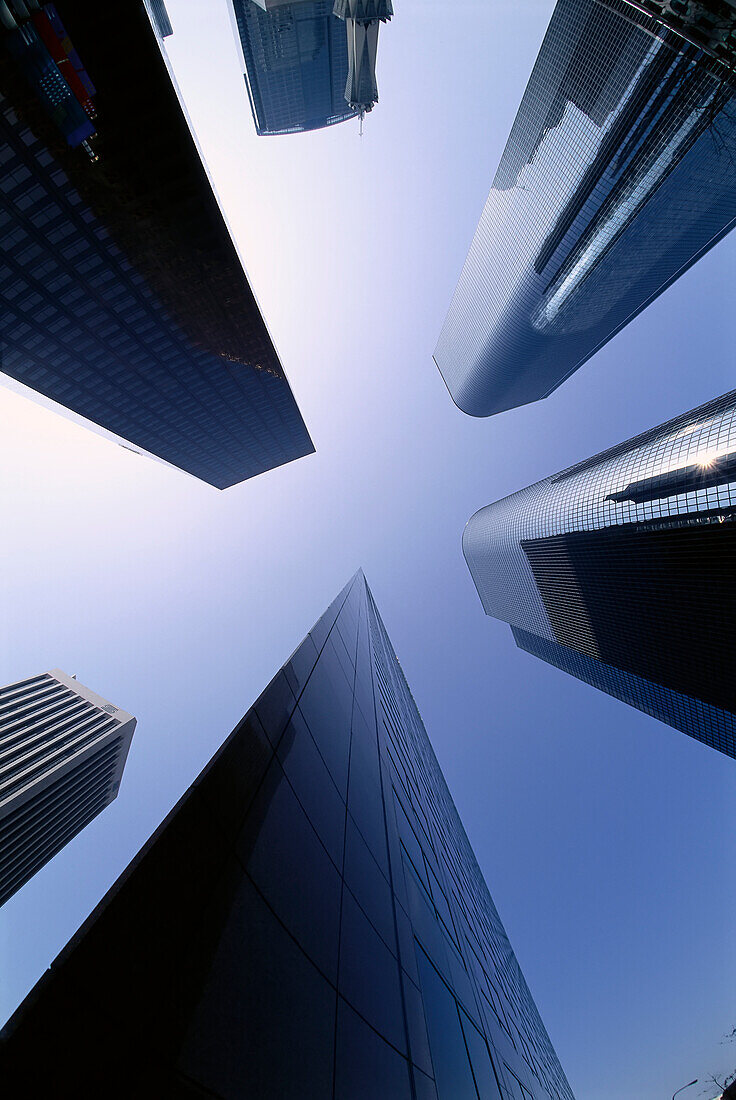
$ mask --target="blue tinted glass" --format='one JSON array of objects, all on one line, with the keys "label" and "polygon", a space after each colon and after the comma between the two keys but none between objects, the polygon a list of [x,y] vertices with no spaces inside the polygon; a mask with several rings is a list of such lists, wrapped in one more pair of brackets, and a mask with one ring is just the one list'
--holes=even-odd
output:
[{"label": "blue tinted glass", "polygon": [[239,844],[239,853],[255,883],[273,909],[315,964],[334,982],[337,972],[337,952],[341,885],[339,875],[280,769],[275,761],[271,772],[254,805]]},{"label": "blue tinted glass", "polygon": [[346,809],[334,783],[301,715],[296,711],[282,738],[277,755],[303,809],[337,868],[342,867]]},{"label": "blue tinted glass", "polygon": [[415,1068],[414,1073],[414,1080],[417,1100],[438,1100],[434,1079],[428,1076]]},{"label": "blue tinted glass", "polygon": [[316,646],[312,638],[309,635],[294,653],[290,661],[285,667],[285,671],[290,680],[290,685],[297,696],[303,689],[316,662],[318,654]]},{"label": "blue tinted glass", "polygon": [[348,802],[349,810],[375,857],[386,874],[388,874],[385,822],[375,727],[375,723],[366,721],[357,707],[353,713],[350,770],[351,775]]},{"label": "blue tinted glass", "polygon": [[429,898],[422,889],[410,866],[405,866],[405,878],[409,903],[409,913],[415,935],[432,960],[445,976],[449,978],[448,946],[437,920]]},{"label": "blue tinted glass", "polygon": [[344,873],[345,881],[361,907],[392,952],[397,952],[392,899],[388,882],[352,820],[348,822],[347,830]]},{"label": "blue tinted glass", "polygon": [[237,832],[244,820],[273,756],[273,748],[267,738],[255,711],[250,711],[235,730],[234,734],[212,760],[207,773],[199,782],[199,792],[206,801],[212,813],[228,833]]},{"label": "blue tinted glass", "polygon": [[258,699],[255,709],[266,733],[273,745],[277,745],[281,735],[291,715],[296,704],[296,699],[283,670],[281,670]]},{"label": "blue tinted glass", "polygon": [[[0,292],[4,305],[2,370],[53,400],[221,489],[313,451],[311,444],[212,191],[152,28],[136,4],[110,16],[109,5],[96,5],[92,14],[75,3],[63,7],[64,29],[47,25],[48,5],[37,26],[22,18],[22,28],[2,35],[4,109],[0,118],[5,225],[0,250],[15,268],[0,275]],[[46,25],[48,34],[71,41],[95,78],[85,105],[73,95],[36,31]],[[137,58],[138,76],[133,85],[120,57]],[[96,164],[98,142],[103,142],[104,179]],[[144,137],[139,124],[143,114],[156,141]],[[206,268],[206,280],[193,275]]]},{"label": "blue tinted glass", "polygon": [[431,893],[435,906],[446,928],[451,936],[455,936],[454,924],[451,915],[445,892],[432,868],[428,866],[428,873],[430,881]]},{"label": "blue tinted glass", "polygon": [[427,880],[422,848],[412,827],[399,799],[395,797],[396,817],[401,842],[406,851],[415,871],[424,882],[425,888],[429,890],[429,884]]},{"label": "blue tinted glass", "polygon": [[335,1100],[411,1100],[408,1063],[373,1031],[342,999],[338,1008],[337,1046],[335,1087]]},{"label": "blue tinted glass", "polygon": [[322,1100],[331,1093],[335,1011],[335,993],[269,911],[244,877],[217,946],[202,994],[190,1024],[180,1066],[187,1075],[206,1084],[206,1091],[228,1096],[296,1097]]},{"label": "blue tinted glass", "polygon": [[413,981],[418,985],[419,980],[416,962],[416,952],[414,936],[410,920],[398,897],[395,909],[401,965]]},{"label": "blue tinted glass", "polygon": [[476,1085],[481,1100],[502,1100],[497,1081],[490,1058],[486,1041],[465,1012],[461,1008],[460,1013],[463,1031],[470,1057]]},{"label": "blue tinted glass", "polygon": [[428,1030],[439,1100],[477,1100],[477,1094],[455,1000],[425,955],[420,951],[419,964]]},{"label": "blue tinted glass", "polygon": [[345,795],[347,784],[352,708],[352,694],[348,686],[331,643],[328,641],[299,701],[299,710],[306,721],[312,735],[341,794]]},{"label": "blue tinted glass", "polygon": [[355,670],[353,662],[355,650],[354,641],[349,654],[339,626],[342,617],[341,615],[330,636],[330,641],[333,647],[339,663],[351,691],[352,693],[355,677]]},{"label": "blue tinted glass", "polygon": [[408,1028],[412,1062],[428,1075],[433,1076],[433,1068],[430,1051],[422,995],[420,990],[406,975],[403,982],[404,998]]},{"label": "blue tinted glass", "polygon": [[343,896],[341,931],[339,991],[350,1003],[379,1033],[398,1049],[405,1053],[406,1044],[401,1001],[398,963],[347,890]]},{"label": "blue tinted glass", "polygon": [[688,5],[648,5],[587,0],[558,0],[467,258],[434,357],[458,406],[475,415],[487,415],[546,397],[729,230],[736,216],[734,93],[730,78],[723,79],[732,58],[723,63],[667,28],[667,22]]},{"label": "blue tinted glass", "polygon": [[[500,1045],[532,1100],[572,1100],[463,832],[407,686],[362,578],[356,578],[349,597],[370,624],[370,635],[362,626],[356,682],[376,687],[381,726],[351,708],[353,696],[331,638],[304,688],[309,724],[297,708],[278,734],[301,680],[293,668],[270,685],[122,879],[110,892],[62,965],[52,968],[14,1021],[9,1045],[21,1095],[54,1095],[74,1091],[105,1096],[112,1049],[126,1052],[115,1064],[121,1093],[136,1096],[142,1079],[153,1096],[178,1095],[185,1087],[230,1098],[328,1098],[333,1095],[343,1099],[477,1100],[466,1044],[483,1100],[497,1100],[487,1057]],[[421,868],[423,885],[400,845],[391,784],[401,790],[414,831],[399,813],[399,825]],[[349,814],[322,754],[337,774],[349,764]],[[443,929],[436,906],[461,932],[462,958]],[[473,1025],[479,1003],[487,1005],[485,1039]],[[280,736],[275,753],[257,715]],[[499,1035],[500,1026],[513,1033],[513,1046]],[[325,619],[331,626],[340,599]]]}]

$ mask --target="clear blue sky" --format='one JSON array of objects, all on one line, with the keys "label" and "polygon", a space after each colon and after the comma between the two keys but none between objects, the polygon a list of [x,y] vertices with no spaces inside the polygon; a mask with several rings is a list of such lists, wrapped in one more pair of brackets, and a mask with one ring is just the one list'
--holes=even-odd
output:
[{"label": "clear blue sky", "polygon": [[470,514],[492,500],[734,387],[736,235],[722,243],[547,401],[484,421],[466,417],[451,402],[431,357],[453,288],[553,6],[552,0],[396,0],[396,18],[380,35],[380,100],[360,140],[355,126],[275,139],[255,138],[225,0],[166,0],[176,30],[168,49],[220,196],[318,453],[223,493],[111,442],[0,386],[3,542],[1,682],[60,666],[140,720],[118,800],[0,911],[0,1019],[8,1016],[350,575],[363,565],[498,908],[563,1065],[580,1100],[657,1100],[693,1078],[734,1069],[736,1048],[721,1045],[722,1033],[736,1025],[735,762],[515,650],[508,627],[484,616],[461,555],[461,532]]}]

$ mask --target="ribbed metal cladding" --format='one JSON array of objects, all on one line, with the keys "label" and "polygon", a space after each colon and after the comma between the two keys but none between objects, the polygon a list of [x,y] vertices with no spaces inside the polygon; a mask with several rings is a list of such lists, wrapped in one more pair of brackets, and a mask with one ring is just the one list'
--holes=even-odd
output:
[{"label": "ribbed metal cladding", "polygon": [[105,701],[57,669],[0,688],[0,906],[116,796],[135,724],[134,718]]}]

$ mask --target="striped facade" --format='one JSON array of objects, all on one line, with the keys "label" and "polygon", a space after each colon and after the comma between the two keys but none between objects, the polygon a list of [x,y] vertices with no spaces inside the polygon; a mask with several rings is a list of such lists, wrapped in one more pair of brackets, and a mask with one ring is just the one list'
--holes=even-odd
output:
[{"label": "striped facade", "polygon": [[59,670],[54,670],[0,688],[0,906],[5,902],[72,838],[116,797],[136,720],[105,701]]}]

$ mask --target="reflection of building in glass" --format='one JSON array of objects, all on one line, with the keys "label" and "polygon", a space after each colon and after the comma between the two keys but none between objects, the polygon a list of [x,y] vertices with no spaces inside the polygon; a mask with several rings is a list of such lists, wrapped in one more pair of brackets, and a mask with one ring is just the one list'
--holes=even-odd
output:
[{"label": "reflection of building in glass", "polygon": [[257,132],[261,135],[276,135],[317,129],[363,115],[372,109],[378,97],[375,67],[380,23],[392,19],[392,0],[231,0],[235,26],[242,50],[246,83]]},{"label": "reflection of building in glass", "polygon": [[[57,0],[56,4],[0,6],[0,142],[2,205],[0,212],[0,289],[3,301],[0,366],[6,374],[147,451],[221,488],[312,452],[312,445],[212,190],[142,1]],[[158,0],[153,10],[158,35],[169,32],[164,5]]]},{"label": "reflection of building in glass", "polygon": [[232,0],[236,26],[243,53],[246,82],[257,132],[262,135],[279,134],[317,129],[356,117],[356,112],[345,99],[348,70],[348,47],[345,24],[333,14],[333,0],[257,0]]},{"label": "reflection of building in glass", "polygon": [[463,539],[464,553],[486,613],[511,623],[518,646],[715,748],[736,758],[736,681],[733,674],[736,629],[736,397],[735,391],[482,509],[469,520]]},{"label": "reflection of building in glass", "polygon": [[19,889],[116,797],[137,720],[110,704],[58,669],[0,688],[0,906]]},{"label": "reflection of building in glass", "polygon": [[708,38],[694,16],[688,33],[676,18],[667,20],[625,0],[558,0],[466,261],[434,356],[455,402],[466,412],[481,417],[545,397],[728,231],[736,219],[736,117],[732,68],[736,11]]},{"label": "reflection of building in glass", "polygon": [[108,1095],[112,1064],[119,1095],[138,1095],[141,1080],[148,1095],[356,1100],[360,1097],[427,1100],[571,1100],[571,1093],[486,887],[371,594],[360,572],[341,593],[6,1026],[0,1056],[3,1083],[22,1081],[23,1095]]},{"label": "reflection of building in glass", "polygon": [[380,24],[390,20],[393,14],[392,0],[335,0],[334,14],[345,22],[347,35],[349,68],[345,94],[345,98],[349,105],[363,117],[365,113],[371,111],[378,100],[378,89],[376,75],[377,50]]}]

